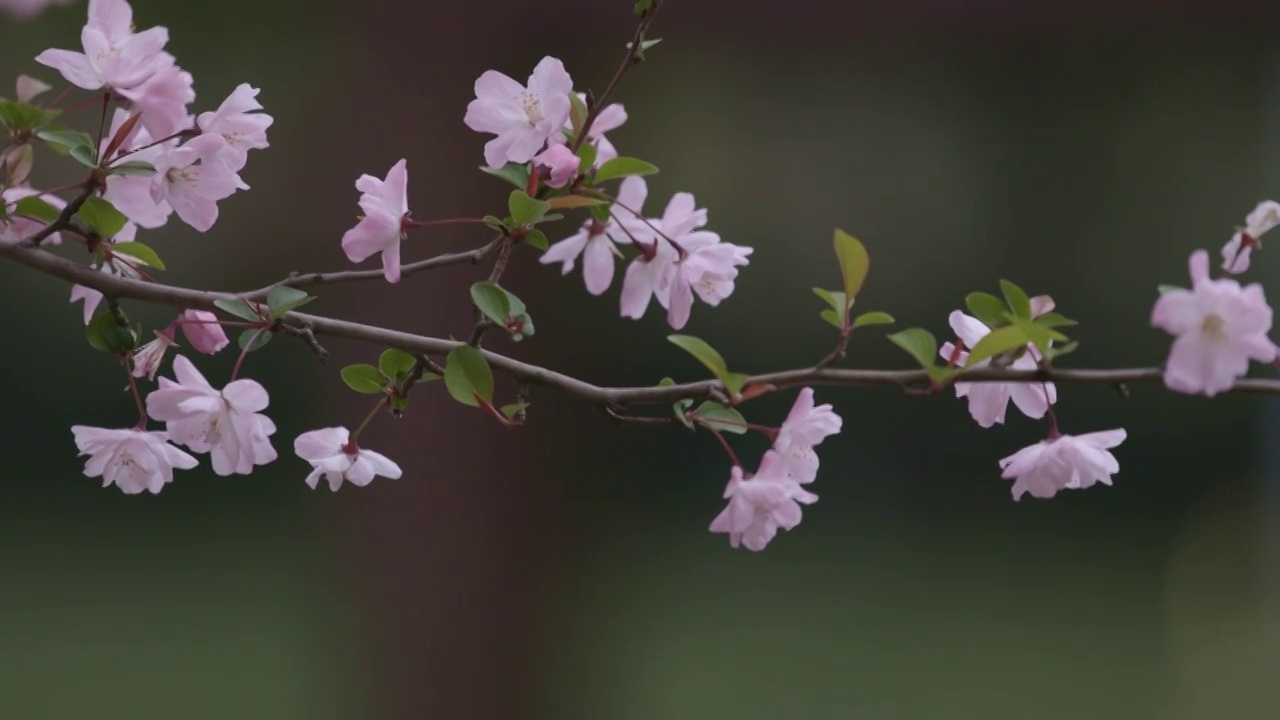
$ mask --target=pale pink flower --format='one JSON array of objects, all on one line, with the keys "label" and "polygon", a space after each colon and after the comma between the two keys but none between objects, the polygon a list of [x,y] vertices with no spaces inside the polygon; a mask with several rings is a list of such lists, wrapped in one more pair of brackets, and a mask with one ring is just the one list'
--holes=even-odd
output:
[{"label": "pale pink flower", "polygon": [[220,134],[226,141],[226,147],[217,157],[232,170],[238,172],[246,165],[249,149],[263,149],[269,147],[266,130],[273,124],[273,116],[260,112],[264,107],[255,99],[260,91],[247,84],[240,84],[216,111],[202,113],[198,119],[198,126],[203,133]]},{"label": "pale pink flower", "polygon": [[296,438],[294,446],[296,455],[312,464],[314,470],[305,478],[308,485],[315,490],[322,476],[328,483],[331,491],[337,491],[344,481],[357,486],[367,486],[376,475],[394,479],[401,477],[402,471],[398,465],[382,454],[355,446],[350,441],[349,431],[344,427],[332,427],[306,432]]},{"label": "pale pink flower", "polygon": [[738,548],[741,544],[753,551],[760,551],[773,539],[779,528],[790,530],[799,524],[802,518],[801,503],[810,504],[817,501],[818,497],[802,488],[799,484],[788,477],[784,464],[777,452],[770,450],[763,457],[758,471],[751,479],[744,479],[742,468],[734,465],[724,496],[729,501],[726,507],[712,522],[709,529],[715,533],[729,533],[731,547]]},{"label": "pale pink flower", "polygon": [[668,311],[668,322],[673,329],[682,329],[689,319],[695,295],[708,305],[716,306],[734,290],[738,267],[748,264],[752,248],[722,242],[716,233],[698,229],[707,223],[706,209],[696,209],[694,197],[688,193],[677,193],[669,202],[660,223],[657,242],[661,245],[674,246],[676,254],[665,267],[658,265],[654,281],[653,295]]},{"label": "pale pink flower", "polygon": [[168,40],[167,28],[156,27],[135,34],[133,28],[132,7],[124,0],[88,0],[88,22],[80,34],[84,53],[65,50],[51,49],[43,52],[35,58],[37,62],[59,71],[68,82],[84,89],[95,90],[105,87],[122,90],[135,88],[144,83],[165,64],[165,56],[162,51]]},{"label": "pale pink flower", "polygon": [[154,494],[159,492],[165,484],[172,482],[174,469],[192,469],[198,464],[195,458],[168,443],[168,435],[163,432],[149,432],[137,429],[111,429],[83,426],[72,426],[72,432],[81,455],[90,455],[83,470],[86,477],[103,477],[103,488],[115,484],[125,494],[136,494],[146,490]]},{"label": "pale pink flower", "polygon": [[1121,444],[1127,436],[1124,429],[1116,429],[1077,436],[1065,435],[1043,441],[1027,447],[1000,461],[1003,479],[1013,479],[1012,493],[1015,501],[1025,494],[1040,498],[1051,498],[1061,489],[1085,489],[1099,482],[1111,486],[1111,476],[1119,470],[1118,462],[1109,450]]},{"label": "pale pink flower", "polygon": [[356,180],[356,187],[362,194],[358,202],[364,214],[356,226],[345,233],[341,242],[343,249],[351,262],[359,262],[381,252],[384,275],[388,282],[396,283],[401,279],[400,244],[405,234],[405,221],[409,214],[407,199],[407,161],[402,159],[390,169],[384,181],[366,174]]},{"label": "pale pink flower", "polygon": [[[0,240],[18,242],[43,229],[46,224],[42,221],[10,214],[7,221],[0,221]],[[25,187],[16,187],[4,190],[1,197],[9,213],[13,213],[17,202],[28,197],[37,196],[56,209],[60,211],[65,207],[65,201],[54,195],[43,194],[36,189]],[[61,233],[53,233],[42,242],[46,245],[56,245],[61,243]]]},{"label": "pale pink flower", "polygon": [[173,323],[164,330],[154,332],[156,338],[135,350],[132,356],[132,376],[137,379],[146,376],[149,380],[154,380],[157,373],[169,348],[178,346],[173,337],[174,327]]},{"label": "pale pink flower", "polygon": [[637,218],[630,210],[622,210],[622,205],[639,213],[647,196],[647,187],[644,179],[638,176],[630,176],[622,182],[608,221],[604,224],[590,218],[576,234],[549,247],[539,260],[543,264],[562,263],[562,275],[572,271],[579,256],[583,258],[583,274],[587,291],[594,295],[600,295],[610,286],[615,272],[615,257],[619,254],[613,243],[630,244],[634,240],[652,242],[654,231]]},{"label": "pale pink flower", "polygon": [[[106,189],[102,197],[112,204],[131,221],[144,228],[153,229],[163,226],[174,209],[164,200],[157,201],[153,196],[151,189],[156,176],[111,174],[106,177]],[[153,166],[158,166],[167,152],[178,145],[178,140],[171,140],[149,148],[154,139],[139,122],[125,139],[116,155],[140,148],[147,148],[129,154],[124,161],[148,163]],[[108,144],[131,115],[125,109],[117,109],[114,114],[110,129],[104,136],[99,152],[105,152]]]},{"label": "pale pink flower", "polygon": [[33,77],[23,74],[17,78],[15,90],[17,99],[20,102],[29,103],[36,97],[52,89],[51,85]]},{"label": "pale pink flower", "polygon": [[527,87],[504,74],[494,70],[487,71],[476,80],[474,88],[476,97],[468,106],[464,121],[471,130],[497,135],[485,145],[485,159],[490,168],[499,168],[510,162],[522,164],[530,161],[550,139],[560,134],[570,115],[571,106],[568,94],[572,92],[573,82],[560,60],[546,56],[535,68],[529,79]]},{"label": "pale pink flower", "polygon": [[219,135],[201,135],[176,148],[167,149],[156,160],[157,173],[151,180],[151,198],[156,203],[167,203],[181,219],[196,230],[203,232],[211,228],[218,218],[218,202],[248,187],[233,170],[215,159],[226,145],[226,141]]},{"label": "pale pink flower", "polygon": [[210,452],[214,472],[219,475],[250,474],[256,465],[263,465],[276,460],[277,454],[268,437],[276,431],[274,423],[260,412],[269,405],[269,395],[257,381],[242,379],[231,382],[220,391],[212,387],[205,378],[185,356],[179,355],[174,357],[173,368],[177,382],[161,377],[159,388],[148,395],[146,401],[147,414],[155,420],[166,422],[169,434],[175,442],[199,453]]},{"label": "pale pink flower", "polygon": [[[56,5],[61,6],[70,4],[73,0],[0,0],[0,10],[19,20],[30,20],[42,13],[48,8]],[[26,102],[29,98],[18,97],[21,102]]]},{"label": "pale pink flower", "polygon": [[[86,325],[92,320],[97,308],[104,296],[96,290],[73,283],[70,295],[70,302],[84,301],[83,309],[84,321]],[[102,265],[96,268],[101,272],[133,279],[140,279],[141,275],[130,262],[142,262],[136,259],[124,260],[117,256],[112,256]],[[114,238],[106,240],[109,244],[133,241],[136,236],[137,226],[132,223],[127,223]]]},{"label": "pale pink flower", "polygon": [[176,322],[180,325],[183,333],[191,347],[201,353],[212,355],[227,347],[229,340],[221,325],[217,321],[217,317],[213,312],[191,309],[185,309],[180,314]]},{"label": "pale pink flower", "polygon": [[1277,358],[1277,347],[1267,336],[1272,324],[1272,310],[1267,303],[1261,285],[1254,283],[1242,288],[1234,279],[1210,280],[1208,273],[1208,253],[1198,249],[1190,256],[1189,267],[1193,286],[1191,290],[1175,289],[1162,294],[1153,307],[1151,324],[1176,336],[1165,365],[1164,380],[1167,387],[1178,392],[1211,396],[1233,388],[1236,379],[1247,373],[1250,360],[1269,363]]},{"label": "pale pink flower", "polygon": [[192,118],[186,107],[194,101],[196,96],[193,86],[193,76],[174,64],[174,57],[166,53],[161,53],[161,61],[153,74],[144,82],[132,88],[118,89],[119,94],[131,101],[134,110],[141,112],[140,123],[152,137],[161,139],[192,127]]},{"label": "pale pink flower", "polygon": [[577,176],[581,160],[565,145],[561,144],[554,144],[532,159],[535,173],[546,172],[546,185],[555,188],[562,188]]},{"label": "pale pink flower", "polygon": [[1253,248],[1261,248],[1260,238],[1264,234],[1280,224],[1280,203],[1268,200],[1261,203],[1247,216],[1245,227],[1238,229],[1222,250],[1223,264],[1221,269],[1230,274],[1237,274],[1248,270]]},{"label": "pale pink flower", "polygon": [[[608,161],[618,157],[618,153],[615,147],[607,138],[605,134],[622,126],[626,121],[628,116],[623,105],[615,103],[607,106],[601,110],[587,132],[586,143],[594,145],[597,151],[594,167],[598,167]],[[564,132],[555,134],[548,140],[552,144],[565,144],[567,140],[567,134],[572,132],[572,121],[567,121],[564,127]],[[578,93],[579,97],[585,103],[586,97],[584,93]]]},{"label": "pale pink flower", "polygon": [[[1005,383],[989,382],[979,383],[955,382],[956,397],[968,397],[970,415],[985,429],[1004,422],[1008,402],[1012,399],[1016,407],[1029,417],[1038,419],[1044,417],[1050,405],[1057,402],[1056,387],[1053,383]],[[966,348],[972,349],[992,330],[976,318],[954,310],[949,317],[950,326]],[[1038,368],[1034,346],[1028,345],[1025,353],[1007,367],[1014,370],[1033,370]],[[958,350],[952,342],[946,342],[939,351],[944,360],[963,366],[968,358],[968,352]],[[1033,305],[1033,311],[1039,309],[1043,312],[1052,307],[1052,301],[1041,295]],[[991,362],[987,359],[974,364],[975,368],[988,367]]]},{"label": "pale pink flower", "polygon": [[814,481],[819,467],[819,459],[814,449],[827,437],[841,432],[842,418],[834,412],[831,404],[815,405],[813,389],[805,387],[800,391],[786,419],[782,424],[773,445],[788,476],[797,483],[805,484]]}]

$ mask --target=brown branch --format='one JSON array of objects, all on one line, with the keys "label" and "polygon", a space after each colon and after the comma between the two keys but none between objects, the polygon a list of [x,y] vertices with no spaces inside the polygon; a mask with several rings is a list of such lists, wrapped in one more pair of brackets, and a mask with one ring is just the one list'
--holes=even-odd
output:
[{"label": "brown branch", "polygon": [[39,246],[48,237],[62,230],[70,228],[72,220],[87,200],[96,192],[97,186],[94,180],[90,179],[84,183],[82,192],[67,203],[57,217],[43,228],[21,241],[23,245],[34,248]]},{"label": "brown branch", "polygon": [[625,57],[601,95],[593,100],[582,127],[577,134],[570,149],[576,154],[585,141],[592,126],[612,95],[618,88],[629,69],[639,63],[643,56],[642,42],[649,27],[652,23],[663,0],[653,0],[651,6],[640,19]]},{"label": "brown branch", "polygon": [[[233,294],[192,289],[147,282],[103,273],[38,248],[27,247],[20,242],[0,242],[0,256],[66,282],[81,284],[116,300],[128,299],[183,308],[215,310],[214,300],[234,298]],[[493,369],[524,383],[556,390],[602,407],[616,409],[629,405],[669,404],[684,399],[708,399],[725,392],[717,379],[666,386],[628,387],[603,387],[545,368],[489,351],[480,351]],[[802,386],[892,386],[913,394],[936,387],[924,370],[869,370],[808,367],[752,376],[746,383],[780,389]],[[395,348],[416,355],[443,356],[464,343],[458,341],[425,336],[316,315],[290,311],[282,318],[286,323],[308,328],[315,334]],[[1154,368],[1017,370],[983,368],[966,371],[953,378],[951,382],[1053,382],[1063,384],[1095,384],[1116,386],[1162,382],[1162,369]],[[1242,378],[1232,388],[1236,392],[1280,395],[1280,379]]]}]

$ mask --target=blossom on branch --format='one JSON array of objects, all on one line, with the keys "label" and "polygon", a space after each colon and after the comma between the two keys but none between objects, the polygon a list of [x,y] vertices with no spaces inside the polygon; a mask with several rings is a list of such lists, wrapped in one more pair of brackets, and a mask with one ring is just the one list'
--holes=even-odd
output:
[{"label": "blossom on branch", "polygon": [[151,28],[140,33],[134,33],[131,5],[124,0],[88,0],[88,22],[80,34],[84,52],[54,49],[44,51],[35,58],[37,62],[59,71],[69,83],[88,90],[103,89],[128,90],[137,88],[151,78],[166,62],[166,55],[162,52],[169,39],[168,30],[163,27]]},{"label": "blossom on branch", "polygon": [[778,452],[771,450],[763,455],[758,472],[750,478],[744,478],[742,467],[734,465],[724,496],[729,502],[722,512],[713,520],[709,528],[712,533],[728,533],[731,547],[736,548],[742,545],[753,551],[760,551],[773,539],[779,528],[790,530],[799,524],[802,518],[801,504],[811,504],[817,501],[818,497],[802,488],[800,484],[790,477]]},{"label": "blossom on branch", "polygon": [[1059,490],[1088,488],[1099,482],[1111,486],[1111,476],[1120,470],[1118,462],[1109,450],[1121,444],[1127,436],[1124,429],[1116,429],[1077,436],[1064,435],[1031,445],[1000,461],[1003,479],[1013,479],[1012,493],[1015,501],[1028,494],[1038,498],[1052,498]]},{"label": "blossom on branch", "polygon": [[263,149],[269,147],[266,131],[273,123],[273,116],[260,112],[264,107],[255,99],[260,91],[247,84],[240,84],[216,111],[202,113],[198,119],[198,126],[202,133],[221,135],[227,143],[217,158],[233,171],[238,172],[246,166],[249,149]]},{"label": "blossom on branch", "polygon": [[[622,126],[629,117],[623,105],[614,103],[603,108],[597,115],[586,135],[586,144],[594,145],[596,149],[596,159],[594,164],[597,168],[607,162],[618,157],[618,153],[615,147],[604,134]],[[548,141],[553,145],[567,143],[568,135],[572,133],[572,123],[567,121],[563,132],[554,134]],[[579,98],[585,103],[586,97],[585,93],[578,93]]]},{"label": "blossom on branch", "polygon": [[[38,197],[60,212],[66,205],[65,201],[55,195],[48,195],[29,187],[15,187],[3,190],[2,197],[7,216],[0,224],[0,240],[18,242],[43,229],[47,223],[43,221],[12,214],[18,201],[28,197]],[[61,243],[61,233],[52,233],[42,243],[48,245],[57,245]]]},{"label": "blossom on branch", "polygon": [[577,176],[581,160],[564,144],[553,144],[541,153],[533,158],[534,172],[541,175],[545,173],[547,185],[554,188],[562,188]]},{"label": "blossom on branch", "polygon": [[226,141],[219,135],[201,135],[178,147],[165,150],[156,160],[157,171],[151,182],[150,191],[152,199],[156,204],[165,203],[187,224],[201,232],[209,230],[218,218],[218,202],[248,187],[235,172],[216,159],[226,146]]},{"label": "blossom on branch", "polygon": [[569,118],[571,109],[569,94],[573,88],[573,82],[560,60],[547,56],[535,67],[526,86],[500,72],[493,70],[486,71],[476,81],[474,87],[476,99],[469,103],[464,120],[469,129],[498,136],[485,144],[485,160],[490,168],[499,169],[509,162],[522,164],[528,162],[555,136],[559,135]]},{"label": "blossom on branch", "polygon": [[1165,330],[1176,337],[1165,365],[1164,382],[1169,389],[1185,393],[1212,396],[1232,388],[1236,380],[1247,373],[1250,360],[1268,363],[1276,360],[1277,348],[1267,335],[1272,325],[1272,310],[1267,303],[1261,285],[1254,283],[1242,288],[1237,281],[1229,279],[1210,280],[1208,253],[1198,249],[1191,256],[1189,262],[1192,290],[1174,289],[1162,294],[1153,307],[1151,321],[1154,327]]},{"label": "blossom on branch", "polygon": [[90,456],[84,468],[84,474],[89,477],[103,477],[103,488],[115,484],[125,494],[136,494],[145,490],[158,494],[164,485],[173,481],[173,469],[192,469],[198,464],[195,458],[170,444],[166,433],[155,431],[150,432],[138,429],[111,429],[73,425],[72,430],[80,454]]},{"label": "blossom on branch", "polygon": [[842,427],[842,418],[836,414],[831,404],[815,405],[813,389],[806,387],[801,389],[786,419],[779,429],[773,448],[779,455],[786,472],[795,482],[806,484],[815,480],[819,467],[819,460],[814,448],[827,437],[839,433]]},{"label": "blossom on branch", "polygon": [[133,109],[141,113],[140,122],[153,137],[163,138],[190,128],[193,121],[186,107],[196,99],[192,75],[175,65],[175,58],[167,53],[161,53],[161,59],[154,74],[136,87],[118,89],[119,94],[132,102]]},{"label": "blossom on branch", "polygon": [[1237,274],[1247,271],[1250,265],[1251,253],[1254,248],[1261,248],[1260,239],[1262,235],[1280,224],[1280,203],[1268,200],[1261,203],[1247,216],[1245,227],[1238,229],[1222,250],[1223,263],[1221,269],[1230,274]]},{"label": "blossom on branch", "polygon": [[186,357],[179,355],[174,358],[173,367],[177,382],[161,377],[160,388],[150,393],[145,400],[149,417],[167,423],[168,432],[174,441],[199,453],[210,452],[214,472],[219,475],[250,474],[256,465],[263,465],[275,460],[278,455],[268,439],[276,430],[274,423],[260,412],[269,405],[269,395],[259,383],[246,379],[232,381],[221,390],[214,389]]},{"label": "blossom on branch", "polygon": [[[103,197],[132,222],[143,228],[152,229],[165,225],[173,211],[172,207],[162,199],[158,201],[152,195],[153,176],[112,173],[106,177]],[[127,153],[127,161],[146,163],[158,168],[164,155],[179,144],[176,139],[152,146],[156,139],[139,123],[133,129],[120,147],[120,152]],[[116,109],[109,131],[105,135],[98,152],[105,153],[108,145],[131,115],[126,109]]]},{"label": "blossom on branch", "polygon": [[[1056,403],[1057,393],[1054,383],[1021,382],[1017,383],[981,383],[955,382],[956,397],[967,397],[969,412],[982,428],[989,428],[996,424],[1003,424],[1008,403],[1011,399],[1015,406],[1030,418],[1038,419],[1044,417],[1050,405]],[[957,310],[949,315],[949,324],[965,348],[971,349],[993,330],[980,320]],[[1029,343],[1020,357],[1008,365],[1010,370],[1037,370],[1037,349]],[[948,341],[942,345],[939,355],[946,361],[964,367],[969,354]],[[1054,303],[1046,295],[1031,299],[1033,317],[1050,311]],[[985,359],[974,364],[974,368],[990,367],[991,359]]]},{"label": "blossom on branch", "polygon": [[191,347],[199,352],[210,355],[215,354],[223,349],[229,344],[229,340],[225,332],[217,320],[217,316],[212,312],[190,309],[185,309],[180,314],[176,322],[180,325],[183,333]]},{"label": "blossom on branch", "polygon": [[572,271],[579,256],[583,258],[583,277],[588,292],[598,296],[610,287],[615,271],[615,259],[618,253],[614,243],[625,245],[640,242],[653,243],[654,231],[632,212],[640,212],[647,196],[647,184],[641,176],[630,176],[621,183],[616,204],[611,208],[609,221],[602,223],[593,218],[586,221],[576,234],[549,247],[538,260],[543,264],[562,263],[562,275]]},{"label": "blossom on branch", "polygon": [[344,481],[357,486],[367,486],[376,475],[394,479],[401,477],[402,471],[398,465],[382,454],[355,446],[350,440],[349,431],[344,427],[332,427],[306,432],[296,438],[294,447],[296,455],[312,464],[313,470],[305,480],[312,489],[316,489],[322,476],[327,481],[331,491],[337,491]]},{"label": "blossom on branch", "polygon": [[[83,312],[85,325],[89,324],[104,296],[96,290],[76,284],[72,285],[69,302],[83,301]],[[118,276],[133,279],[140,279],[141,275],[135,267],[118,255],[108,252],[106,261],[98,267],[99,271]],[[119,242],[132,242],[136,236],[137,226],[129,221],[115,237],[104,241],[109,246]]]},{"label": "blossom on branch", "polygon": [[175,329],[173,323],[164,330],[154,331],[155,339],[145,344],[134,352],[132,356],[132,377],[139,378],[145,376],[150,380],[154,380],[165,355],[169,348],[177,346],[173,336]]},{"label": "blossom on branch", "polygon": [[341,242],[343,250],[351,262],[360,262],[377,253],[381,253],[384,275],[388,282],[395,283],[401,279],[400,244],[405,235],[405,222],[410,213],[407,201],[407,160],[401,159],[389,171],[384,181],[366,174],[357,179],[355,186],[362,193],[359,204],[364,213],[355,227],[345,233]]}]

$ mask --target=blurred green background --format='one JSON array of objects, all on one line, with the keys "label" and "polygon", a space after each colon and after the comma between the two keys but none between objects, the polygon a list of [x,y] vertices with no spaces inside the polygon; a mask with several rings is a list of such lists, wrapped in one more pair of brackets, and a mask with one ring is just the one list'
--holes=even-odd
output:
[{"label": "blurred green background", "polygon": [[[729,464],[710,438],[667,429],[617,427],[588,405],[538,392],[526,429],[508,432],[428,388],[402,420],[378,419],[367,443],[402,463],[406,476],[340,492],[309,491],[291,439],[308,428],[358,423],[366,404],[340,385],[338,367],[375,358],[376,349],[331,342],[327,366],[287,339],[249,358],[245,372],[270,388],[280,461],[248,478],[188,472],[159,496],[126,497],[82,476],[68,426],[133,422],[119,369],[88,348],[64,284],[0,264],[10,351],[0,354],[4,479],[0,499],[0,717],[29,718],[958,718],[1271,718],[1280,699],[1277,406],[1257,398],[1192,399],[1138,386],[1127,401],[1107,387],[1062,387],[1059,414],[1068,433],[1127,427],[1115,487],[1014,504],[996,463],[1044,431],[1011,410],[1008,426],[982,431],[953,397],[909,398],[887,389],[818,390],[845,417],[845,431],[822,446],[821,501],[762,554],[735,551],[705,528],[719,510]],[[823,356],[833,339],[809,287],[836,283],[829,234],[838,225],[867,243],[874,267],[859,304],[946,335],[946,316],[966,295],[1009,277],[1081,321],[1073,366],[1155,365],[1169,340],[1147,325],[1157,283],[1183,283],[1192,249],[1216,250],[1257,201],[1280,193],[1280,59],[1273,2],[1032,4],[892,2],[667,2],[654,32],[665,39],[621,91],[632,120],[611,137],[623,152],[656,162],[649,210],[678,190],[693,191],[724,239],[757,249],[732,298],[716,311],[699,305],[689,326],[747,372],[798,366]],[[257,287],[293,271],[345,267],[338,241],[357,213],[354,179],[408,158],[415,218],[476,216],[501,209],[507,189],[476,171],[484,139],[461,124],[474,77],[492,67],[522,79],[544,53],[562,57],[580,87],[603,88],[631,31],[630,1],[431,4],[409,1],[172,3],[137,0],[137,25],[170,27],[170,49],[196,78],[197,110],[213,109],[238,82],[251,82],[277,123],[243,175],[254,190],[224,201],[220,223],[205,236],[174,223],[144,238],[166,257],[170,282],[223,290]],[[600,299],[521,252],[507,277],[539,323],[534,341],[488,345],[604,384],[700,378],[700,367],[666,342],[664,318],[617,319],[617,287]],[[466,334],[472,317],[464,290],[480,273],[466,266],[387,285],[321,287],[315,311],[441,336]],[[47,47],[77,47],[83,2],[27,24],[0,19],[0,60],[8,73],[54,77],[29,59]],[[484,232],[452,227],[412,239],[406,258],[481,245]],[[850,366],[903,367],[908,360],[872,331],[853,342]],[[751,420],[780,422],[791,395],[752,402]],[[224,381],[234,357],[200,360],[213,383]],[[1263,251],[1253,276],[1275,281],[1277,263]],[[162,325],[168,310],[128,306],[132,315]],[[64,181],[68,167],[41,167],[47,183]],[[764,445],[746,439],[738,450],[755,459]]]}]

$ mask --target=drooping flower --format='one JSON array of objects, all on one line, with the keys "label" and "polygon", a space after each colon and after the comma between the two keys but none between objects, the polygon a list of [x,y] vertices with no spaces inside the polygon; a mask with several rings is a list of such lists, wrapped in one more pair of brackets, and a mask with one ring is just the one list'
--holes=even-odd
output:
[{"label": "drooping flower", "polygon": [[356,446],[350,442],[350,432],[344,427],[332,427],[306,432],[296,438],[294,447],[296,455],[312,464],[313,469],[305,480],[312,489],[316,489],[322,476],[328,483],[331,491],[337,491],[344,481],[357,486],[367,486],[376,475],[394,479],[401,477],[402,471],[398,465],[382,454]]},{"label": "drooping flower", "polygon": [[763,455],[758,472],[751,479],[744,479],[742,467],[734,466],[724,496],[729,502],[722,512],[712,521],[709,530],[714,533],[729,533],[731,547],[738,548],[741,544],[753,551],[760,551],[773,539],[779,528],[790,530],[799,524],[802,518],[801,504],[810,504],[817,501],[817,496],[803,489],[800,484],[789,478],[783,462],[777,452],[770,450]]},{"label": "drooping flower", "polygon": [[574,84],[559,59],[546,57],[538,63],[525,86],[506,75],[494,70],[485,71],[476,81],[474,87],[476,98],[468,106],[464,121],[469,128],[478,132],[491,133],[497,136],[485,144],[485,159],[489,167],[497,169],[510,162],[523,164],[529,162],[553,136],[560,134],[569,117],[571,108],[569,96]]},{"label": "drooping flower", "polygon": [[198,119],[198,126],[203,133],[220,134],[226,141],[226,147],[217,157],[232,170],[238,172],[246,165],[249,149],[263,149],[269,147],[266,130],[273,124],[273,117],[260,111],[264,108],[256,99],[260,90],[247,84],[240,84],[216,111],[202,113]]},{"label": "drooping flower", "polygon": [[165,355],[169,348],[178,346],[173,337],[175,329],[172,324],[163,330],[155,331],[155,339],[145,344],[134,352],[132,356],[132,377],[139,378],[145,376],[150,380],[154,380]]},{"label": "drooping flower", "polygon": [[1230,274],[1237,274],[1247,271],[1250,265],[1252,249],[1261,247],[1260,239],[1262,235],[1280,224],[1280,203],[1269,200],[1261,203],[1247,216],[1245,227],[1238,229],[1222,250],[1223,263],[1221,269]]},{"label": "drooping flower", "polygon": [[577,175],[581,160],[564,144],[554,144],[533,158],[534,172],[546,172],[546,184],[551,187],[556,188],[564,187]]},{"label": "drooping flower", "polygon": [[1118,462],[1109,450],[1121,444],[1127,436],[1124,429],[1115,429],[1076,436],[1064,435],[1031,445],[1000,461],[1003,478],[1013,480],[1012,493],[1015,501],[1028,494],[1038,498],[1051,498],[1061,489],[1085,489],[1099,482],[1110,486],[1111,476],[1120,470]]},{"label": "drooping flower", "polygon": [[[1016,407],[1029,417],[1036,419],[1044,417],[1050,405],[1056,402],[1056,386],[1052,383],[1005,383],[989,382],[979,383],[955,382],[956,397],[968,397],[970,414],[979,425],[985,428],[1004,423],[1007,406],[1011,398]],[[949,318],[950,327],[966,348],[972,349],[992,330],[983,322],[960,311],[953,311]],[[1014,370],[1035,370],[1037,366],[1034,346],[1028,345],[1027,350],[1007,367]],[[940,357],[963,367],[969,354],[947,341],[940,350]],[[1033,315],[1037,316],[1054,307],[1046,295],[1033,304]],[[976,363],[972,367],[989,367],[990,358]]]},{"label": "drooping flower", "polygon": [[248,187],[234,171],[215,159],[226,145],[226,141],[219,135],[200,135],[178,147],[166,150],[156,160],[157,173],[152,179],[150,190],[153,201],[158,204],[164,201],[187,224],[201,232],[209,230],[218,218],[218,202]]},{"label": "drooping flower", "polygon": [[97,90],[106,87],[118,90],[134,89],[144,83],[166,63],[163,49],[168,41],[168,29],[156,27],[134,34],[132,8],[126,0],[88,0],[88,21],[81,34],[83,52],[54,49],[46,50],[35,58],[37,62],[57,70],[71,84],[89,90]]},{"label": "drooping flower", "polygon": [[366,174],[361,176],[356,182],[356,188],[362,193],[359,204],[364,214],[356,226],[345,233],[342,239],[342,248],[351,262],[360,262],[377,253],[381,253],[384,275],[388,282],[396,283],[401,279],[400,244],[405,234],[404,225],[410,211],[407,202],[407,161],[402,159],[390,169],[384,181]]},{"label": "drooping flower", "polygon": [[803,484],[812,482],[816,477],[819,466],[819,460],[814,448],[827,437],[839,433],[842,426],[842,418],[834,412],[831,404],[815,405],[813,389],[806,387],[800,391],[786,419],[780,427],[773,446],[787,475],[796,482]]},{"label": "drooping flower", "polygon": [[[38,196],[55,209],[61,211],[65,206],[65,201],[54,195],[43,194],[39,191],[29,187],[15,187],[4,190],[1,196],[8,212],[8,219],[0,222],[0,240],[15,242],[21,241],[44,228],[46,224],[42,221],[13,214],[17,203],[24,198]],[[52,233],[42,243],[48,245],[56,245],[61,243],[61,233]]]},{"label": "drooping flower", "polygon": [[180,325],[183,333],[191,347],[199,352],[210,355],[215,354],[223,349],[230,343],[225,331],[217,321],[217,316],[212,312],[190,309],[185,309],[180,314],[176,322]]},{"label": "drooping flower", "polygon": [[256,465],[263,465],[276,460],[277,454],[268,437],[276,431],[274,423],[260,412],[269,405],[269,395],[257,381],[242,379],[231,382],[220,391],[212,387],[204,377],[184,355],[174,357],[173,367],[177,382],[161,377],[159,388],[148,395],[146,401],[147,414],[155,420],[166,422],[169,434],[174,441],[199,453],[210,452],[214,472],[219,475],[250,474]]},{"label": "drooping flower", "polygon": [[83,471],[87,477],[103,477],[103,487],[115,485],[126,494],[136,494],[145,490],[158,494],[164,485],[173,481],[173,469],[192,469],[198,464],[194,457],[169,444],[167,433],[155,431],[149,432],[137,429],[111,429],[73,425],[72,430],[80,454],[90,456]]},{"label": "drooping flower", "polygon": [[647,185],[642,177],[632,175],[622,182],[608,221],[604,223],[589,218],[576,234],[549,247],[540,258],[542,264],[562,263],[562,275],[572,271],[579,256],[583,258],[583,275],[587,291],[594,295],[600,295],[610,286],[615,272],[616,243],[625,245],[634,242],[653,242],[654,231],[631,211],[640,212],[647,196]]},{"label": "drooping flower", "polygon": [[[0,9],[16,19],[21,20],[29,20],[34,18],[50,7],[66,5],[74,0],[0,0]],[[19,96],[20,103],[28,100]]]},{"label": "drooping flower", "polygon": [[1151,322],[1154,327],[1165,330],[1176,337],[1165,365],[1164,380],[1167,387],[1178,392],[1211,396],[1233,388],[1236,379],[1247,373],[1250,360],[1269,363],[1277,358],[1277,348],[1267,335],[1271,328],[1273,312],[1266,301],[1261,285],[1254,283],[1242,288],[1239,283],[1232,279],[1210,280],[1208,273],[1208,253],[1198,249],[1190,256],[1189,267],[1193,285],[1191,290],[1175,289],[1162,294],[1153,307]]}]

